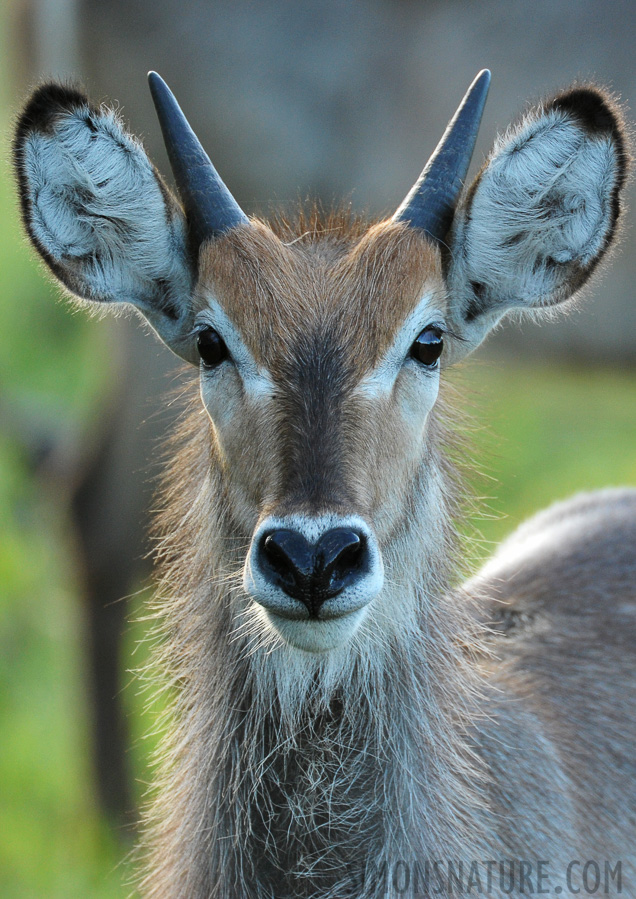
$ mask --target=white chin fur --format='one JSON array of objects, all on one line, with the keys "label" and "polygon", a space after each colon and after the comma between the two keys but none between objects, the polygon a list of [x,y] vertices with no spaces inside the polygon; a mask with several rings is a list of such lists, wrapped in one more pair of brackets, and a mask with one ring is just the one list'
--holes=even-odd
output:
[{"label": "white chin fur", "polygon": [[271,626],[286,643],[298,649],[312,653],[325,653],[345,645],[353,636],[366,615],[366,608],[361,608],[346,615],[335,619],[323,620],[306,619],[302,620],[291,620],[264,609],[265,617]]}]

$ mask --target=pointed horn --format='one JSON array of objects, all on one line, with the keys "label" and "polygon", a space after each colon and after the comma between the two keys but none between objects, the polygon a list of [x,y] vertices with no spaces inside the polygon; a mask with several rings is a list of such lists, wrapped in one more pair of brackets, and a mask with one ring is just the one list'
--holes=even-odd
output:
[{"label": "pointed horn", "polygon": [[218,174],[186,119],[173,94],[163,79],[152,70],[148,75],[149,84],[176,184],[187,215],[191,239],[197,248],[206,239],[218,236],[232,228],[249,221],[234,199]]},{"label": "pointed horn", "polygon": [[451,224],[456,204],[469,168],[488,92],[491,77],[490,70],[484,69],[475,78],[437,147],[419,178],[393,217],[393,221],[406,223],[426,231],[435,241],[442,242],[446,236]]}]

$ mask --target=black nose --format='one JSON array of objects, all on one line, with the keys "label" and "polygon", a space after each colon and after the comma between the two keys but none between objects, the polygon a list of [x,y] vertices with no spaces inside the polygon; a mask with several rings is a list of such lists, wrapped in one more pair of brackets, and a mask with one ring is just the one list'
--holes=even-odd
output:
[{"label": "black nose", "polygon": [[334,528],[324,533],[316,543],[310,543],[300,532],[289,529],[278,529],[262,536],[260,547],[261,567],[266,577],[288,595],[300,601],[307,607],[310,617],[318,617],[318,611],[325,601],[336,596],[368,571],[369,566],[367,542],[363,534],[348,528]]}]

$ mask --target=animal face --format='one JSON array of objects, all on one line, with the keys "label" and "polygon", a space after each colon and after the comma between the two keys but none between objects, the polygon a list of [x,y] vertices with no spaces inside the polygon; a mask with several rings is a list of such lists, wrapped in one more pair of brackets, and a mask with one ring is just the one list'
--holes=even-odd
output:
[{"label": "animal face", "polygon": [[242,590],[263,624],[286,642],[309,653],[326,652],[350,641],[372,609],[390,619],[400,618],[393,600],[401,582],[434,558],[446,517],[444,469],[437,408],[440,372],[475,347],[508,310],[541,309],[568,300],[592,272],[614,238],[627,162],[621,117],[611,99],[596,88],[575,88],[539,106],[498,142],[471,188],[463,188],[490,77],[484,72],[474,82],[420,180],[392,218],[367,228],[335,219],[298,229],[249,220],[236,204],[197,141],[165,83],[152,74],[151,86],[183,206],[168,190],[140,146],[109,109],[95,109],[80,93],[49,84],[35,93],[22,116],[14,147],[25,224],[33,243],[59,279],[76,296],[94,303],[126,303],[135,306],[176,354],[200,368],[201,398],[210,421],[210,454],[221,485],[219,499],[245,545]]},{"label": "animal face", "polygon": [[201,357],[201,397],[211,420],[235,520],[244,536],[252,538],[245,565],[244,588],[266,611],[269,622],[300,647],[326,647],[352,630],[383,585],[382,544],[402,525],[406,497],[430,450],[426,436],[428,418],[437,397],[446,331],[446,299],[438,257],[423,236],[401,224],[388,223],[353,239],[336,226],[319,241],[289,241],[264,224],[241,229],[202,248],[194,332]]}]

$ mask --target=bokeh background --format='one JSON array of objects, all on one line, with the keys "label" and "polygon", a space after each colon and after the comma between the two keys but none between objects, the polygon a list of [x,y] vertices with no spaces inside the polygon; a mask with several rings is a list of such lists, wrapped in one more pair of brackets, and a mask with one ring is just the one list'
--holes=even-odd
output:
[{"label": "bokeh background", "polygon": [[[26,246],[19,224],[9,159],[12,122],[29,87],[51,74],[82,81],[94,98],[115,100],[134,133],[140,134],[165,175],[169,175],[144,76],[153,67],[167,78],[231,190],[246,211],[259,213],[312,196],[329,206],[337,198],[373,215],[393,212],[414,182],[475,72],[487,65],[494,75],[474,167],[529,98],[545,95],[577,78],[599,80],[636,107],[636,8],[632,2],[585,0],[356,0],[6,0],[0,7],[0,116],[3,158],[0,189],[0,896],[11,899],[127,896],[134,821],[151,775],[156,715],[140,673],[149,658],[145,604],[150,592],[145,532],[161,438],[179,407],[165,396],[184,384],[178,363],[132,320],[93,322],[67,309]],[[468,412],[482,511],[474,523],[482,537],[470,549],[471,565],[525,516],[578,490],[636,482],[636,253],[628,214],[622,250],[579,311],[554,324],[503,327],[453,378]]]}]

